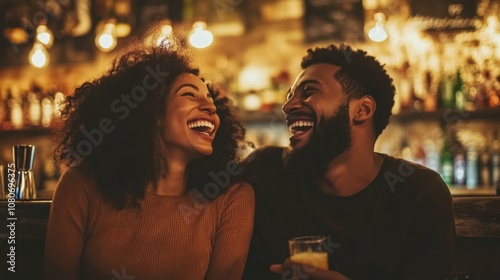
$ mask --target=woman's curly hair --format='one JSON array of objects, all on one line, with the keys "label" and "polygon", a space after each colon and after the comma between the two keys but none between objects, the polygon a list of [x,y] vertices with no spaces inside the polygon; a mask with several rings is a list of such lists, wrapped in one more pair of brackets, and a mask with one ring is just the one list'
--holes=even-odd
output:
[{"label": "woman's curly hair", "polygon": [[[175,79],[182,73],[189,73],[199,76],[199,70],[192,66],[188,56],[179,49],[171,47],[148,47],[140,45],[128,50],[113,61],[112,66],[105,74],[95,80],[86,82],[76,89],[74,95],[67,98],[63,105],[62,114],[62,124],[56,135],[55,159],[71,167],[79,167],[95,181],[105,200],[118,209],[137,207],[145,194],[146,184],[155,182],[165,174],[168,168],[159,148],[161,139],[159,118],[164,114],[166,98]],[[239,142],[244,140],[245,130],[235,115],[232,103],[216,89],[208,86],[214,100],[221,122],[213,143],[213,154],[191,162],[187,168],[187,189],[197,188],[201,189],[211,180],[209,173],[225,169],[228,162],[235,161]]]},{"label": "woman's curly hair", "polygon": [[330,45],[326,47],[307,50],[307,55],[303,57],[301,64],[302,70],[313,64],[324,63],[332,64],[340,67],[340,70],[336,72],[335,76],[341,85],[348,98],[360,98],[365,95],[372,96],[376,103],[376,109],[374,113],[373,118],[375,136],[378,137],[388,124],[394,102],[395,88],[393,84],[393,79],[389,76],[384,68],[379,61],[362,50],[354,50],[348,45],[343,44],[338,47],[334,45]]}]

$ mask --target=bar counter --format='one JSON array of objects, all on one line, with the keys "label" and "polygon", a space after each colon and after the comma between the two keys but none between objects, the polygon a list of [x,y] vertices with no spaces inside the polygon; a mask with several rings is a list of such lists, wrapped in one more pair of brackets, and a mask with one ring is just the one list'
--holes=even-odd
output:
[{"label": "bar counter", "polygon": [[[470,275],[475,275],[475,278],[455,278],[459,279],[470,279],[483,280],[500,279],[500,196],[454,196],[456,235],[456,253],[454,270],[457,274]],[[0,274],[0,279],[38,279],[42,267],[43,243],[52,200],[16,201],[13,215],[9,215],[8,202],[3,199],[0,203],[1,219],[6,222],[0,231],[0,245],[1,251],[0,262],[5,265],[9,259],[10,246],[15,245],[15,275],[5,267]],[[15,229],[11,231],[8,226],[13,221],[15,225]],[[15,238],[15,244],[8,243]]]}]

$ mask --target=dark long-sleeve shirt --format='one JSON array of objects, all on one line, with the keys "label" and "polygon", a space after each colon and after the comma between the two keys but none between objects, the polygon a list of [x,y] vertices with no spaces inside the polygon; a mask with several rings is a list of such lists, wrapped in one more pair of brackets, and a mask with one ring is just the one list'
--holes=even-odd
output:
[{"label": "dark long-sleeve shirt", "polygon": [[281,163],[282,148],[271,147],[258,150],[251,155],[245,164],[244,176],[254,188],[256,199],[256,212],[253,236],[244,279],[292,279],[286,275],[277,275],[269,272],[269,265],[282,263],[289,255],[288,240],[294,237],[310,235],[322,235],[327,237],[326,247],[329,254],[329,269],[337,271],[352,279],[443,279],[451,273],[455,230],[454,225],[453,204],[449,189],[437,173],[422,166],[385,155],[383,164],[377,176],[368,186],[358,193],[349,197],[338,197],[324,193],[312,182],[301,182],[286,172]]}]

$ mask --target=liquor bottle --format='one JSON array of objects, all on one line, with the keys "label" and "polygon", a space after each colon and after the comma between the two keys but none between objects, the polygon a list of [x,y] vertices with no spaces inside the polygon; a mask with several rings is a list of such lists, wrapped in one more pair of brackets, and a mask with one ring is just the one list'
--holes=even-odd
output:
[{"label": "liquor bottle", "polygon": [[428,139],[424,141],[424,150],[426,155],[425,160],[425,166],[439,173],[440,171],[440,156],[436,145],[435,142],[430,139]]},{"label": "liquor bottle", "polygon": [[430,71],[426,71],[425,74],[425,79],[424,83],[426,95],[424,101],[424,110],[427,111],[435,111],[437,108],[437,93],[433,85],[432,73]]},{"label": "liquor bottle", "polygon": [[490,86],[492,82],[491,79],[491,75],[489,70],[485,70],[482,74],[482,79],[477,87],[478,88],[475,100],[475,108],[478,110],[483,110],[488,108],[489,107],[488,100],[488,93]]},{"label": "liquor bottle", "polygon": [[498,76],[497,75],[496,80],[489,89],[488,92],[488,104],[490,108],[495,108],[500,106],[500,76]]},{"label": "liquor bottle", "polygon": [[455,101],[455,105],[458,110],[464,110],[466,105],[467,97],[465,93],[463,82],[459,69],[458,71],[457,69],[455,81],[453,88],[454,95]]},{"label": "liquor bottle", "polygon": [[2,103],[3,103],[4,113],[4,117],[2,123],[0,123],[2,131],[3,130],[9,130],[13,128],[12,126],[11,117],[12,102],[11,101],[12,97],[12,93],[10,88],[7,88],[6,92],[7,92],[6,96]]},{"label": "liquor bottle", "polygon": [[490,160],[490,156],[487,150],[485,149],[480,153],[479,164],[479,184],[484,187],[490,187],[491,185],[491,177]]},{"label": "liquor bottle", "polygon": [[474,189],[478,187],[478,157],[479,157],[477,149],[474,144],[467,146],[466,163],[466,187],[469,189]]},{"label": "liquor bottle", "polygon": [[401,158],[408,161],[413,161],[413,155],[411,147],[409,146],[406,138],[404,136],[401,143]]},{"label": "liquor bottle", "polygon": [[41,101],[40,97],[41,93],[41,89],[35,84],[33,82],[33,84],[30,91],[28,95],[29,104],[29,108],[28,112],[25,112],[29,115],[29,119],[32,127],[39,127],[41,124]]},{"label": "liquor bottle", "polygon": [[493,134],[493,139],[490,152],[491,170],[491,182],[494,187],[495,185],[497,189],[500,188],[500,140],[498,130],[495,130]]},{"label": "liquor bottle", "polygon": [[0,91],[0,130],[3,130],[3,124],[6,119],[6,110],[7,112],[6,104],[2,95],[2,91]]},{"label": "liquor bottle", "polygon": [[49,96],[45,96],[42,100],[41,105],[41,123],[43,127],[50,127],[52,122],[53,112],[53,102]]},{"label": "liquor bottle", "polygon": [[413,162],[419,164],[423,166],[425,166],[426,162],[425,163],[426,157],[426,155],[424,150],[420,141],[418,141],[418,142],[415,148],[414,147],[413,158]]},{"label": "liquor bottle", "polygon": [[23,123],[25,127],[30,127],[31,122],[29,116],[28,111],[29,113],[29,108],[30,104],[28,98],[28,92],[25,90],[21,90],[20,97],[21,107],[23,114]]},{"label": "liquor bottle", "polygon": [[452,77],[444,73],[443,72],[441,79],[439,83],[439,88],[438,92],[439,98],[439,107],[442,109],[452,109],[455,105],[455,98],[453,90],[453,81]]},{"label": "liquor bottle", "polygon": [[451,186],[453,178],[453,158],[451,148],[449,142],[449,137],[445,135],[443,146],[441,150],[440,159],[441,157],[441,171],[440,173],[445,183],[449,186]]},{"label": "liquor bottle", "polygon": [[9,102],[10,112],[10,118],[12,126],[12,128],[16,129],[20,129],[23,128],[24,124],[23,113],[21,101],[19,94],[17,94],[17,88],[13,88],[13,92],[12,97],[8,102]]},{"label": "liquor bottle", "polygon": [[452,135],[452,141],[453,163],[453,185],[464,186],[466,181],[466,152],[463,146],[457,137],[456,131],[453,131],[451,137]]}]

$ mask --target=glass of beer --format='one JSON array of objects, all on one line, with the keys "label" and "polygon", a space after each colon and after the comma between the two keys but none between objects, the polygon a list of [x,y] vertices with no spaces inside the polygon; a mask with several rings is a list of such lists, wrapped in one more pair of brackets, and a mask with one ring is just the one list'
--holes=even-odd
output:
[{"label": "glass of beer", "polygon": [[292,262],[299,263],[312,268],[318,268],[328,270],[328,257],[326,249],[324,245],[326,238],[323,236],[305,236],[293,238],[289,240],[289,246],[290,258]]}]

